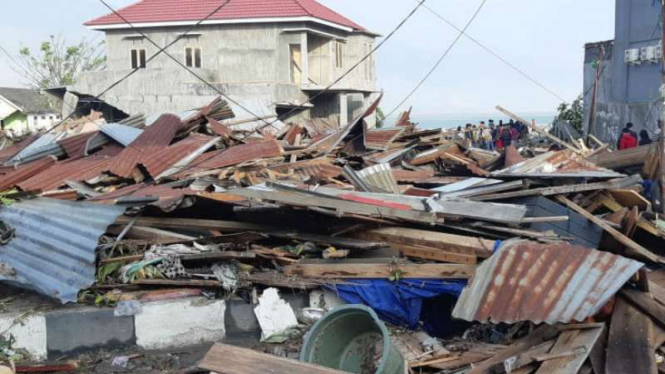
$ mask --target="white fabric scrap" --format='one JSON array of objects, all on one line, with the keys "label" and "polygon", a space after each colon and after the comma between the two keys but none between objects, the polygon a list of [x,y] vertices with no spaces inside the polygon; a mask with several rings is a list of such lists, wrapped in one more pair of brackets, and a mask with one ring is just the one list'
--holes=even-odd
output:
[{"label": "white fabric scrap", "polygon": [[259,299],[259,304],[255,307],[254,311],[262,331],[262,342],[269,340],[272,336],[276,335],[283,334],[296,327],[298,323],[296,316],[292,308],[287,302],[280,298],[277,288],[270,288],[265,290]]}]

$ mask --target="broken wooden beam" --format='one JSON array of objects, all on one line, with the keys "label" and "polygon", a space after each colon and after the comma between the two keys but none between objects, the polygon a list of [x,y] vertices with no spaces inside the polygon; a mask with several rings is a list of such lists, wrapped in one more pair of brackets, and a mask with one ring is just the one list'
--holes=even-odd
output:
[{"label": "broken wooden beam", "polygon": [[656,263],[664,263],[663,258],[651,252],[647,249],[640,245],[609,225],[606,221],[595,216],[565,197],[558,195],[557,200],[579,214],[600,227],[620,243],[627,247],[627,253],[636,257]]},{"label": "broken wooden beam", "polygon": [[362,264],[341,263],[337,264],[298,264],[290,265],[285,268],[285,275],[290,276],[297,276],[305,278],[336,279],[361,279],[365,278],[400,279],[470,279],[475,273],[476,266],[472,265],[444,264]]}]

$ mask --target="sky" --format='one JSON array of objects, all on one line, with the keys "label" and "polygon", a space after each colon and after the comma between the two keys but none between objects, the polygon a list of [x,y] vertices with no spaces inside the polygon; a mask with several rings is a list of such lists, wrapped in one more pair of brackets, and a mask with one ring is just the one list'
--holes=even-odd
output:
[{"label": "sky", "polygon": [[[582,92],[584,43],[614,39],[614,0],[488,0],[467,33],[567,101],[572,101]],[[436,71],[425,83],[399,110],[413,106],[413,116],[420,118],[441,118],[464,114],[495,113],[494,108],[498,104],[517,112],[552,113],[562,101],[530,82],[467,38],[462,37]],[[386,94],[381,106],[386,113],[394,109],[425,75],[460,33],[422,6],[411,19],[387,42],[378,50],[376,54],[378,85]],[[17,53],[21,46],[36,48],[51,35],[62,35],[73,44],[83,38],[93,39],[102,37],[101,32],[87,30],[82,24],[88,20],[107,13],[107,8],[97,0],[12,0],[12,6],[3,8],[3,21],[0,25],[0,46]],[[343,14],[368,29],[385,36],[418,4],[418,0],[318,0],[323,4]],[[426,0],[425,5],[460,28],[465,26],[483,0]],[[23,86],[26,82],[9,67],[6,57],[0,56],[0,86]],[[115,8],[133,3],[133,0],[107,0]]]}]

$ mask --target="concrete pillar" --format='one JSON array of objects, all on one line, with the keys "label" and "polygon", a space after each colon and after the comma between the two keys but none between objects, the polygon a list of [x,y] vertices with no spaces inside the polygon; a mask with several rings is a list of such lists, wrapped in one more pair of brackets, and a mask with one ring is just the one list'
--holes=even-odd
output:
[{"label": "concrete pillar", "polygon": [[348,112],[348,97],[346,93],[341,93],[339,94],[340,108],[340,126],[345,126],[349,123]]},{"label": "concrete pillar", "polygon": [[302,72],[301,77],[302,81],[301,84],[305,85],[309,84],[309,65],[308,60],[309,62],[308,53],[308,36],[306,32],[301,33],[301,55],[302,63],[301,61]]}]

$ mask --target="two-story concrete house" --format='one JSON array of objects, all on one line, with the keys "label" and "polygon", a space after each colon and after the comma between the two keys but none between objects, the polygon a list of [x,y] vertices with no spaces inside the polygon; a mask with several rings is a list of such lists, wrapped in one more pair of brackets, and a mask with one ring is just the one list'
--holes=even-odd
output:
[{"label": "two-story concrete house", "polygon": [[[86,27],[106,33],[107,66],[105,71],[85,74],[68,90],[80,94],[97,94],[136,67],[142,69],[103,97],[106,102],[127,113],[152,113],[187,110],[205,105],[218,94],[177,63],[182,63],[223,92],[261,116],[284,114],[320,92],[372,50],[377,35],[314,0],[231,0],[228,4],[166,50],[174,59],[162,54],[150,60],[159,49],[114,13],[87,22]],[[171,44],[227,0],[143,0],[119,10],[119,14],[161,47]],[[370,102],[376,92],[375,60],[371,57],[331,90],[313,101],[313,107],[298,114],[303,117],[337,119],[344,124]],[[251,118],[251,115],[236,107],[234,111],[239,118]]]}]

